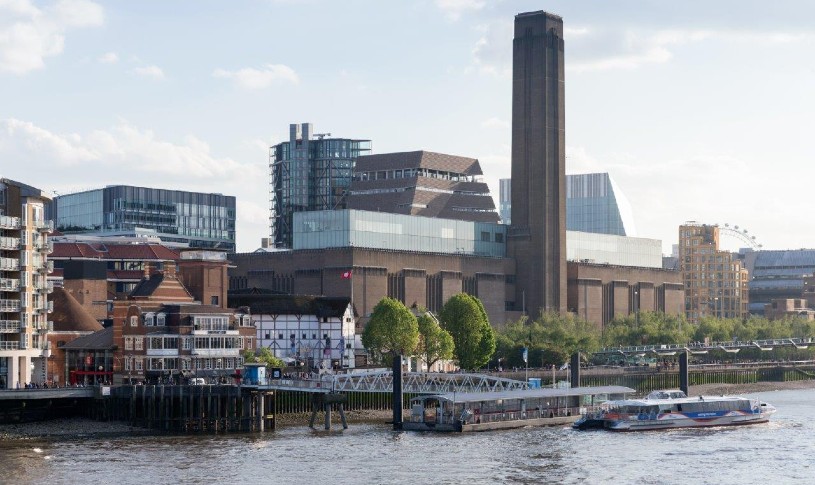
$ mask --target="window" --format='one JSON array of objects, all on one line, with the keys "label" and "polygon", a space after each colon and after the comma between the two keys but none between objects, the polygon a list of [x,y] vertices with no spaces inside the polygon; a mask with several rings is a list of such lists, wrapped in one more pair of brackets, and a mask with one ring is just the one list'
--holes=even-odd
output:
[{"label": "window", "polygon": [[265,335],[265,339],[268,339],[266,340],[270,339],[270,333],[267,332]]},{"label": "window", "polygon": [[159,313],[157,316],[157,320],[156,325],[159,326],[165,326],[166,324],[166,317],[165,313]]},{"label": "window", "polygon": [[138,316],[134,316],[136,315],[130,317],[130,326],[135,327],[138,325]]},{"label": "window", "polygon": [[134,340],[134,350],[143,350],[143,338],[141,337],[135,337]]},{"label": "window", "polygon": [[219,297],[217,296],[211,296],[211,305],[215,306],[219,305]]},{"label": "window", "polygon": [[125,351],[126,350],[133,350],[133,338],[131,337],[125,337],[124,342]]},{"label": "window", "polygon": [[135,361],[135,370],[138,371],[142,371],[143,369],[143,360],[140,358],[136,358]]},{"label": "window", "polygon": [[484,242],[489,242],[490,240],[490,233],[485,231],[482,231],[481,234],[481,241]]},{"label": "window", "polygon": [[191,350],[191,346],[192,340],[190,337],[183,337],[182,340],[182,349],[185,350]]},{"label": "window", "polygon": [[495,242],[498,243],[503,243],[504,241],[504,234],[502,233],[496,233],[495,236]]},{"label": "window", "polygon": [[145,326],[153,326],[154,324],[154,314],[152,313],[147,313],[143,315],[143,321]]},{"label": "window", "polygon": [[278,340],[283,340],[283,333],[278,333]]},{"label": "window", "polygon": [[127,358],[127,356],[124,360],[124,370],[127,371],[131,371],[131,358]]}]

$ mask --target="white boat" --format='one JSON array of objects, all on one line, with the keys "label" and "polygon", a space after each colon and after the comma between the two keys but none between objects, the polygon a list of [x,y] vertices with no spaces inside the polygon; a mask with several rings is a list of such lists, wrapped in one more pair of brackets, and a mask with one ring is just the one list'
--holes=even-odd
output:
[{"label": "white boat", "polygon": [[587,414],[573,424],[574,429],[600,428],[618,431],[631,431],[696,427],[722,426],[752,424],[767,422],[776,409],[772,405],[759,400],[736,396],[708,396],[688,397],[682,390],[659,390],[651,392],[645,399],[609,401],[603,404],[600,410],[594,413]]}]

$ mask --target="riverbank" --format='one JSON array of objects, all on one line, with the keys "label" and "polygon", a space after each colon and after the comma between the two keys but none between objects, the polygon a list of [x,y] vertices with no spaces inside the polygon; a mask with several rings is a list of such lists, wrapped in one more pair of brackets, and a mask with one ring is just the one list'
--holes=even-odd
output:
[{"label": "riverbank", "polygon": [[[155,430],[133,427],[121,422],[99,422],[85,418],[67,418],[48,421],[0,425],[0,441],[5,440],[43,439],[54,438],[77,439],[85,437],[144,435],[154,434]],[[692,386],[689,390],[691,395],[727,395],[748,394],[786,390],[804,390],[815,389],[815,380],[806,380],[802,381],[774,382],[761,382],[745,384],[711,384]],[[347,423],[377,423],[384,424],[392,420],[392,410],[364,410],[360,411],[346,411]],[[277,415],[277,427],[307,427],[311,413],[292,413]],[[340,413],[335,410],[332,414],[332,428],[341,429]],[[315,421],[315,429],[322,429],[324,425],[324,414],[319,412]]]}]

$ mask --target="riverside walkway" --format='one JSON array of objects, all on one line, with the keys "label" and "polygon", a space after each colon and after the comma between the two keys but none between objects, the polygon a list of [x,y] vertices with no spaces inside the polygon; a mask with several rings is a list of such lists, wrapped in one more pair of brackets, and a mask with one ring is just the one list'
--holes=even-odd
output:
[{"label": "riverside walkway", "polygon": [[692,342],[684,344],[651,345],[610,347],[602,349],[594,354],[621,354],[626,355],[644,353],[653,353],[661,355],[674,355],[678,352],[686,351],[692,354],[705,354],[712,350],[722,350],[729,353],[736,353],[743,349],[758,349],[764,351],[769,351],[779,347],[791,347],[802,349],[815,345],[815,338],[782,338],[780,339],[769,339],[745,341],[738,340],[707,343],[703,342]]}]

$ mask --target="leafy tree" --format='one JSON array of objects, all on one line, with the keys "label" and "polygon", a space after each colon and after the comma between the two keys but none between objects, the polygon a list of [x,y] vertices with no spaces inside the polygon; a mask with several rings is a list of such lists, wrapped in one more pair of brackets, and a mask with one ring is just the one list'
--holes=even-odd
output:
[{"label": "leafy tree", "polygon": [[419,332],[417,319],[404,304],[397,300],[385,297],[375,306],[370,318],[362,335],[362,344],[369,350],[381,356],[386,354],[409,355],[413,353],[417,347],[419,340]]},{"label": "leafy tree", "polygon": [[448,360],[453,357],[454,345],[453,338],[449,332],[441,328],[437,320],[427,313],[418,317],[419,341],[417,349],[417,354],[426,362],[428,369],[434,364],[440,360]]},{"label": "leafy tree", "polygon": [[496,348],[495,335],[483,305],[478,299],[465,293],[460,293],[450,298],[445,304],[440,314],[440,318],[443,328],[451,334],[455,345],[454,356],[462,369],[476,369],[485,365],[490,359]]},{"label": "leafy tree", "polygon": [[283,361],[274,356],[273,352],[268,347],[263,347],[254,352],[250,349],[245,350],[242,355],[245,363],[265,363],[267,368],[280,367],[284,367],[285,365]]},{"label": "leafy tree", "polygon": [[689,341],[694,334],[695,327],[687,322],[682,315],[670,315],[659,312],[642,311],[635,315],[618,315],[607,325],[602,339],[605,346],[650,345],[685,343]]},{"label": "leafy tree", "polygon": [[508,366],[525,366],[522,357],[522,348],[527,347],[529,354],[529,364],[533,366],[541,366],[560,365],[567,361],[572,354],[578,351],[588,354],[598,349],[600,333],[596,326],[572,314],[562,315],[552,312],[548,312],[541,315],[537,320],[530,322],[524,317],[517,321],[506,326],[499,337],[499,348]]}]

